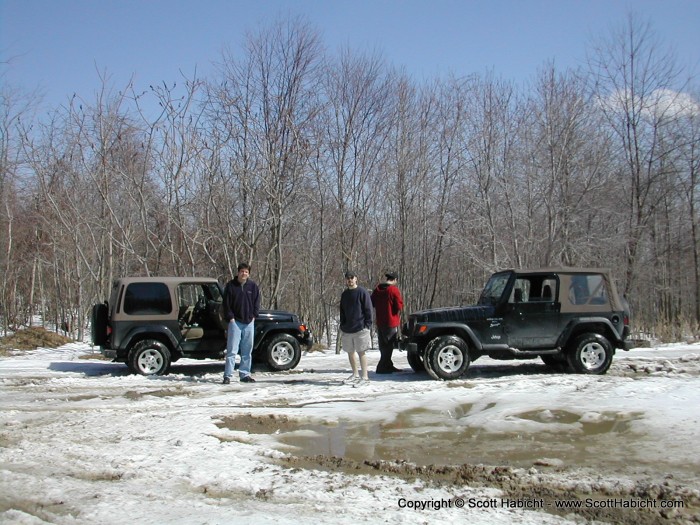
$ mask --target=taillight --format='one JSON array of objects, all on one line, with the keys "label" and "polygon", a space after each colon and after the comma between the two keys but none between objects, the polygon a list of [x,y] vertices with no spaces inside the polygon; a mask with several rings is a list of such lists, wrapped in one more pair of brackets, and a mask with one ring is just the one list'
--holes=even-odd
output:
[{"label": "taillight", "polygon": [[305,325],[301,324],[300,326],[299,324],[299,328],[301,332],[305,332],[307,329]]},{"label": "taillight", "polygon": [[623,322],[624,326],[629,326],[630,322],[629,317],[628,315],[623,315]]},{"label": "taillight", "polygon": [[429,328],[425,325],[419,325],[418,328],[417,332],[420,334],[425,333],[428,329]]}]

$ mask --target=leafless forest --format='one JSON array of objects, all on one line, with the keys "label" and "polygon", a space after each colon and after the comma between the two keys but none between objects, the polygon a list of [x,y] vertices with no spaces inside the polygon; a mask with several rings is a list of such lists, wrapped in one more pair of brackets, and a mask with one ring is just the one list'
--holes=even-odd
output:
[{"label": "leafless forest", "polygon": [[690,70],[679,65],[668,44],[657,39],[652,26],[632,16],[588,48],[578,70],[563,70],[545,62],[526,85],[517,85],[494,74],[460,74],[418,82],[377,55],[344,50],[329,53],[315,28],[300,19],[277,22],[247,35],[242,45],[210,59],[218,65],[212,78],[185,78],[137,92],[132,83],[114,87],[105,74],[102,92],[70,98],[49,114],[39,114],[34,97],[2,83],[0,126],[0,329],[16,329],[40,317],[47,326],[62,326],[76,338],[85,335],[91,304],[106,300],[112,279],[125,275],[199,275],[230,279],[238,262],[249,261],[264,293],[264,307],[296,310],[322,339],[332,330],[345,268],[357,270],[362,285],[372,287],[387,268],[398,270],[407,310],[474,302],[489,273],[500,268],[563,265],[611,267],[633,310],[633,327],[668,339],[698,335],[700,320],[700,231],[700,92]]}]

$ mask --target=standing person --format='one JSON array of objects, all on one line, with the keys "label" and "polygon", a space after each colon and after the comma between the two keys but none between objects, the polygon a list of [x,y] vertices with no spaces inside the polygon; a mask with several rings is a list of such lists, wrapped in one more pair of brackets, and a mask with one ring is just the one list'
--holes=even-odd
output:
[{"label": "standing person", "polygon": [[392,362],[393,349],[397,338],[400,321],[400,313],[403,308],[403,299],[397,284],[397,273],[390,271],[385,274],[386,280],[376,286],[371,295],[371,300],[376,312],[376,320],[380,357],[376,370],[377,374],[388,374],[401,371]]},{"label": "standing person", "polygon": [[229,384],[235,365],[235,355],[240,352],[239,378],[241,382],[256,382],[251,375],[251,366],[254,337],[254,320],[259,314],[261,297],[258,285],[250,277],[250,266],[246,263],[240,263],[237,268],[237,275],[225,286],[223,298],[223,310],[224,316],[228,323],[227,336],[227,346],[223,384]]},{"label": "standing person", "polygon": [[[369,349],[371,341],[370,330],[372,323],[372,306],[369,292],[364,288],[358,286],[357,277],[354,272],[347,271],[345,275],[346,283],[346,289],[342,292],[340,302],[340,326],[342,346],[347,353],[352,370],[352,374],[345,382],[369,382],[366,351]],[[358,367],[355,357],[356,352],[359,357],[361,377],[358,373]]]}]

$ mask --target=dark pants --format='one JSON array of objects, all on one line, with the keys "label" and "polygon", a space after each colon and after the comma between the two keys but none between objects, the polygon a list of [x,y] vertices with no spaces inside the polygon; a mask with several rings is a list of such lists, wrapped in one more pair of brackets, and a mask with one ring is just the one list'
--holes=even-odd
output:
[{"label": "dark pants", "polygon": [[392,360],[392,354],[396,342],[398,330],[397,328],[379,327],[378,326],[377,331],[380,354],[380,359],[377,365],[376,372],[379,373],[392,373],[394,370],[394,366]]}]

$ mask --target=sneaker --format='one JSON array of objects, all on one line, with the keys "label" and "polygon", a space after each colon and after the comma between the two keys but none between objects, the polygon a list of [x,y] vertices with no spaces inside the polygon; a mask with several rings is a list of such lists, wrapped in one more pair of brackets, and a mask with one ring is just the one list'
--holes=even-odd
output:
[{"label": "sneaker", "polygon": [[249,375],[245,375],[247,376],[243,376],[240,378],[240,382],[245,383],[253,383],[257,381]]},{"label": "sneaker", "polygon": [[356,375],[351,375],[343,381],[343,384],[350,384],[357,383],[359,380],[360,382],[360,377]]},{"label": "sneaker", "polygon": [[230,378],[228,377],[224,377],[222,383],[222,384],[226,385],[230,384]]}]

